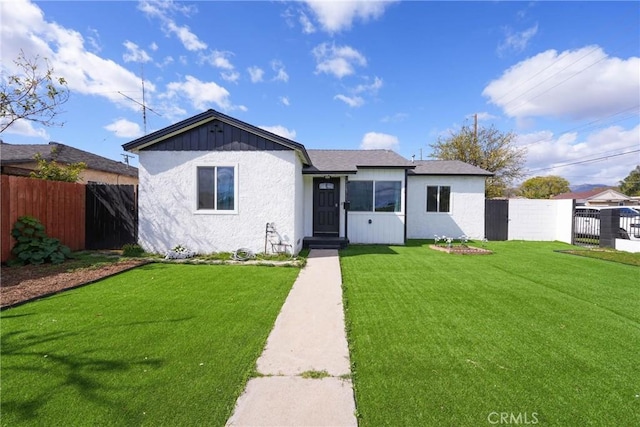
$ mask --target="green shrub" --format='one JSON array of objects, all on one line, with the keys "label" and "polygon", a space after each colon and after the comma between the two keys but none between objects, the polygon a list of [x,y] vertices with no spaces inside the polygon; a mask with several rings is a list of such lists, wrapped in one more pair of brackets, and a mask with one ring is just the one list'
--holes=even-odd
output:
[{"label": "green shrub", "polygon": [[11,261],[12,264],[41,264],[47,262],[58,264],[71,257],[71,250],[66,246],[61,244],[59,240],[55,238],[48,237],[45,232],[45,228],[39,220],[31,216],[20,216],[16,222],[11,233],[16,242],[12,250],[12,254],[16,255],[16,259]]},{"label": "green shrub", "polygon": [[137,244],[126,244],[122,247],[123,255],[123,256],[128,257],[138,257],[143,256],[145,252],[143,248]]}]

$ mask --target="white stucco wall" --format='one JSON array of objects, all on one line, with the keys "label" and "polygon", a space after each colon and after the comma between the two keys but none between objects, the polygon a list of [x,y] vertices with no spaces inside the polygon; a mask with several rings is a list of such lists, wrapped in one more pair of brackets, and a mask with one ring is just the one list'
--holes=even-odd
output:
[{"label": "white stucco wall", "polygon": [[[476,239],[484,239],[485,185],[485,178],[480,176],[408,176],[407,194],[408,199],[407,214],[407,239],[433,239],[435,235],[457,238],[463,235]],[[449,213],[427,212],[426,207],[427,186],[451,186],[451,204]]]},{"label": "white stucco wall", "polygon": [[615,241],[615,249],[621,251],[631,252],[636,253],[640,252],[640,241],[635,240],[617,239]]},{"label": "white stucco wall", "polygon": [[[281,235],[294,245],[302,238],[302,203],[295,203],[302,190],[301,164],[294,151],[256,151],[228,152],[176,151],[168,152],[142,151],[139,155],[139,243],[148,251],[163,253],[179,244],[199,253],[230,251],[240,248],[248,248],[256,252],[263,252],[265,243],[265,224],[273,221]],[[196,167],[201,165],[220,166],[237,166],[238,197],[237,204],[237,213],[200,213],[196,211]]]},{"label": "white stucco wall", "polygon": [[570,243],[572,238],[573,200],[523,199],[509,199],[509,211],[508,240],[546,241],[559,241]]},{"label": "white stucco wall", "polygon": [[357,244],[404,244],[405,224],[405,210],[404,212],[406,191],[405,184],[405,169],[359,169],[357,175],[349,175],[349,182],[356,181],[399,181],[402,183],[401,192],[401,201],[402,211],[398,212],[348,212],[347,236],[350,242]]}]

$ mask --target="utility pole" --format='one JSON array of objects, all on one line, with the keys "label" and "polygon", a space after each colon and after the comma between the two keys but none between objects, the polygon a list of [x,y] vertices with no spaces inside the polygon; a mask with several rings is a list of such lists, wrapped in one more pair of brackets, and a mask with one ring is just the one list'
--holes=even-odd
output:
[{"label": "utility pole", "polygon": [[474,115],[474,142],[477,143],[478,139],[478,116],[476,112]]}]

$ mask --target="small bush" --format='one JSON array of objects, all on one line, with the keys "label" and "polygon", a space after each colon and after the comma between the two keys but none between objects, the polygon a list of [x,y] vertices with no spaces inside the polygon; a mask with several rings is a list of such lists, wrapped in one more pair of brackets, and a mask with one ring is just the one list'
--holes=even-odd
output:
[{"label": "small bush", "polygon": [[66,246],[61,244],[59,240],[46,235],[44,226],[38,219],[30,216],[20,216],[16,222],[12,230],[12,235],[15,239],[16,243],[11,251],[17,258],[11,261],[12,264],[41,264],[47,262],[58,264],[71,257],[71,250]]},{"label": "small bush", "polygon": [[128,257],[138,257],[143,256],[145,252],[143,248],[137,244],[126,244],[122,247],[123,255],[123,256]]}]

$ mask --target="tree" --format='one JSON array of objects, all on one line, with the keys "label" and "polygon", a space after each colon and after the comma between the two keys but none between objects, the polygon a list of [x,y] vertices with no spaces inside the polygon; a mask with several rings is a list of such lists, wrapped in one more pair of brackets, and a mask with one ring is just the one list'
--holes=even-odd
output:
[{"label": "tree", "polygon": [[532,199],[547,199],[553,196],[570,191],[569,182],[565,179],[559,176],[538,176],[529,179],[522,183],[517,194],[521,196]]},{"label": "tree", "polygon": [[630,196],[640,196],[640,164],[636,168],[631,171],[627,177],[620,181],[619,190],[624,194]]},{"label": "tree", "polygon": [[17,73],[0,78],[0,134],[18,120],[22,119],[32,121],[46,126],[63,125],[54,120],[60,111],[60,106],[68,100],[69,94],[65,78],[54,76],[54,70],[47,59],[43,59],[44,65],[37,54],[33,59],[27,58],[22,50],[17,59],[13,61],[17,68]]},{"label": "tree", "polygon": [[485,193],[486,197],[502,197],[511,182],[523,176],[523,168],[526,152],[525,148],[519,148],[514,145],[516,135],[512,132],[504,133],[491,126],[490,128],[480,127],[477,131],[466,124],[457,132],[451,132],[448,138],[439,137],[437,142],[431,145],[433,151],[430,156],[441,160],[459,160],[494,173],[493,177],[487,178]]},{"label": "tree", "polygon": [[[33,178],[55,181],[76,182],[79,180],[80,174],[86,168],[86,164],[83,162],[74,163],[64,166],[60,165],[54,160],[47,161],[40,153],[33,156],[37,163],[37,168],[29,174]],[[55,157],[56,152],[52,149],[52,153]]]}]

